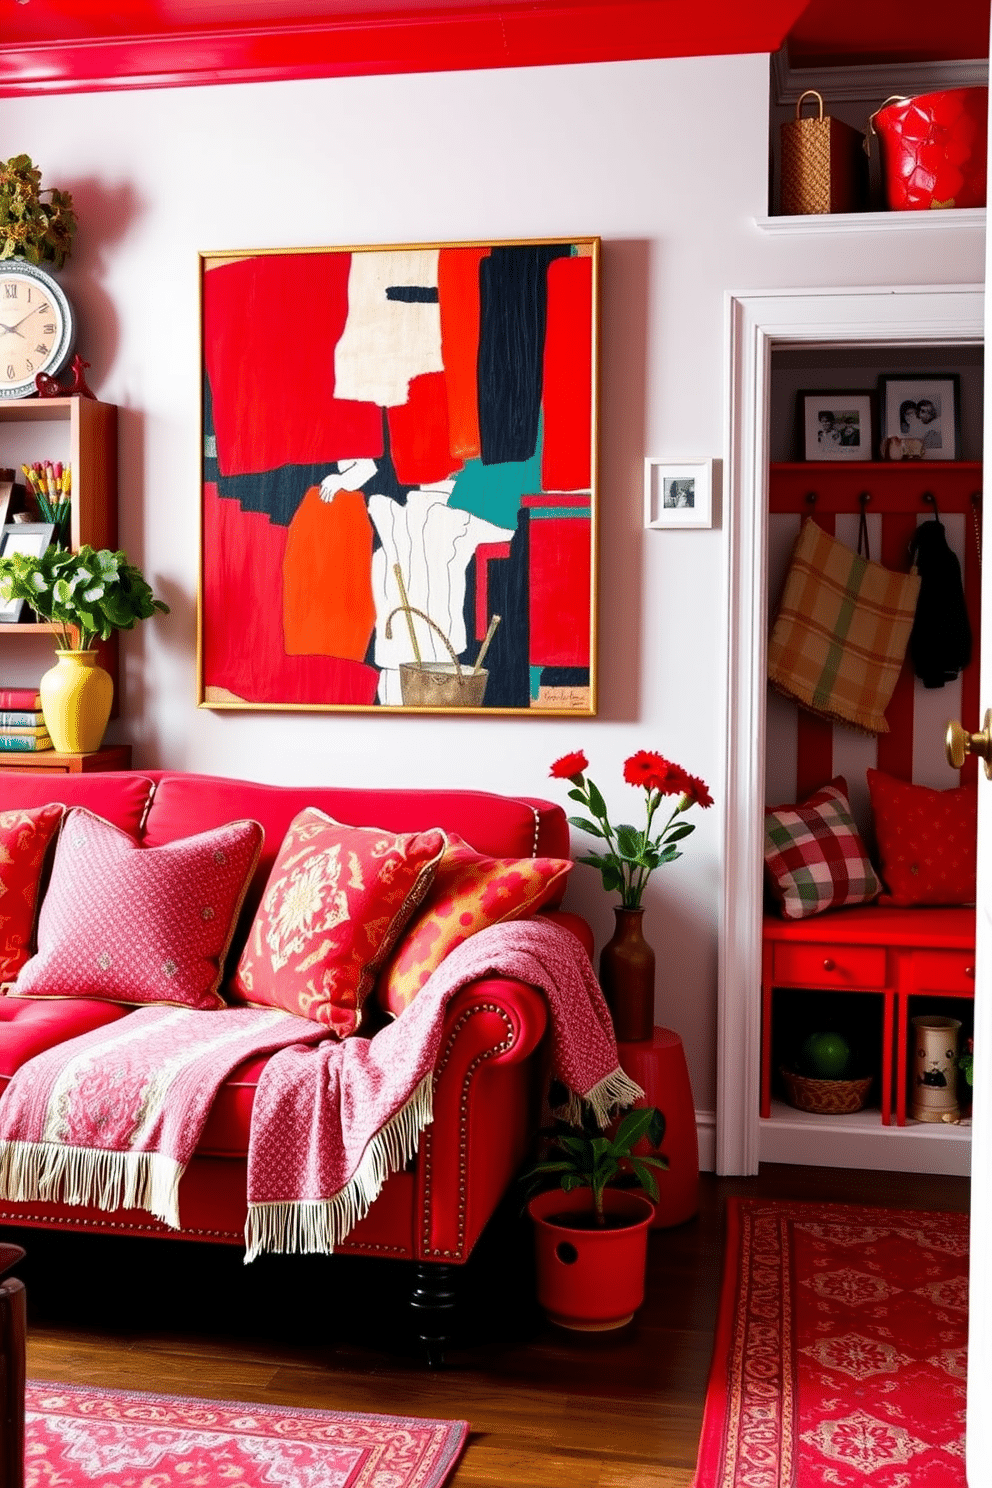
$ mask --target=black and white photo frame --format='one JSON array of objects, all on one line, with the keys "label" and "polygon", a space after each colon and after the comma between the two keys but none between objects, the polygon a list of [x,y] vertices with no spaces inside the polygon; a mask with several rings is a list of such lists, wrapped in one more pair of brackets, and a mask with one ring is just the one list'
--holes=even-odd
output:
[{"label": "black and white photo frame", "polygon": [[879,390],[881,433],[881,453],[884,458],[895,458],[951,461],[960,458],[960,378],[958,373],[945,373],[937,375],[884,374],[879,377]]},{"label": "black and white photo frame", "polygon": [[672,461],[649,458],[645,460],[644,496],[645,510],[645,527],[656,529],[704,529],[713,527],[714,513],[714,460],[709,457]]}]

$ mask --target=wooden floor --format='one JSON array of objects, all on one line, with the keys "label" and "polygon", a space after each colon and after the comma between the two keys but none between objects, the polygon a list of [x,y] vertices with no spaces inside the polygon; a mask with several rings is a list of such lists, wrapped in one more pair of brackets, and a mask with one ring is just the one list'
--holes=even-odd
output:
[{"label": "wooden floor", "polygon": [[702,1177],[700,1215],[683,1226],[651,1235],[647,1301],[632,1326],[616,1335],[573,1335],[549,1325],[520,1298],[528,1293],[529,1235],[515,1216],[498,1228],[465,1278],[466,1335],[440,1373],[423,1369],[401,1324],[409,1278],[404,1267],[352,1261],[264,1257],[246,1269],[239,1254],[223,1248],[21,1233],[29,1257],[17,1271],[29,1289],[28,1373],[33,1378],[204,1397],[469,1420],[473,1432],[451,1482],[464,1488],[688,1488],[695,1462],[721,1273],[724,1198],[731,1193],[966,1210],[968,1180],[769,1166],[755,1180]]}]

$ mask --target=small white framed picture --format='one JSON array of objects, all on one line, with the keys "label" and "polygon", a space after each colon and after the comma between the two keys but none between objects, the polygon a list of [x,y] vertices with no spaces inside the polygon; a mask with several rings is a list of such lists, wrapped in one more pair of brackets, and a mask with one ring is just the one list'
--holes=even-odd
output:
[{"label": "small white framed picture", "polygon": [[870,461],[873,455],[872,394],[868,391],[824,391],[800,392],[802,416],[804,459],[814,461]]},{"label": "small white framed picture", "polygon": [[709,528],[713,525],[714,460],[710,457],[672,462],[646,458],[645,463],[645,527],[666,529]]}]

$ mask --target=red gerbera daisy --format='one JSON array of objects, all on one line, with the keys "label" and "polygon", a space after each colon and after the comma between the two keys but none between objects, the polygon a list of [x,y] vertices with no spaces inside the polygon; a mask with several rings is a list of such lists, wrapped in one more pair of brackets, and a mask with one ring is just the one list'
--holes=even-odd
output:
[{"label": "red gerbera daisy", "polygon": [[552,778],[561,779],[572,779],[583,774],[588,768],[588,761],[584,753],[580,750],[563,756],[552,765],[549,773]]},{"label": "red gerbera daisy", "polygon": [[682,769],[655,752],[640,751],[625,762],[623,774],[627,783],[649,790],[657,790],[666,795],[684,794],[688,777]]},{"label": "red gerbera daisy", "polygon": [[701,778],[686,774],[687,784],[684,789],[683,793],[690,798],[688,804],[706,808],[714,804],[713,799],[705,783]]}]

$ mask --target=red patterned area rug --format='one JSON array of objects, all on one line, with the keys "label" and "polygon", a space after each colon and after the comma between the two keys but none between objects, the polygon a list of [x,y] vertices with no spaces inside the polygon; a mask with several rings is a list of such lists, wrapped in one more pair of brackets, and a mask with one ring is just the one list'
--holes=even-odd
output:
[{"label": "red patterned area rug", "polygon": [[448,1480],[466,1440],[469,1423],[310,1410],[29,1382],[26,1394],[26,1484],[71,1488],[150,1488],[191,1488],[195,1486],[241,1488],[438,1488]]},{"label": "red patterned area rug", "polygon": [[968,1216],[829,1204],[729,1199],[725,1272],[694,1488],[929,1488],[966,1488],[964,1455],[968,1273]]}]

